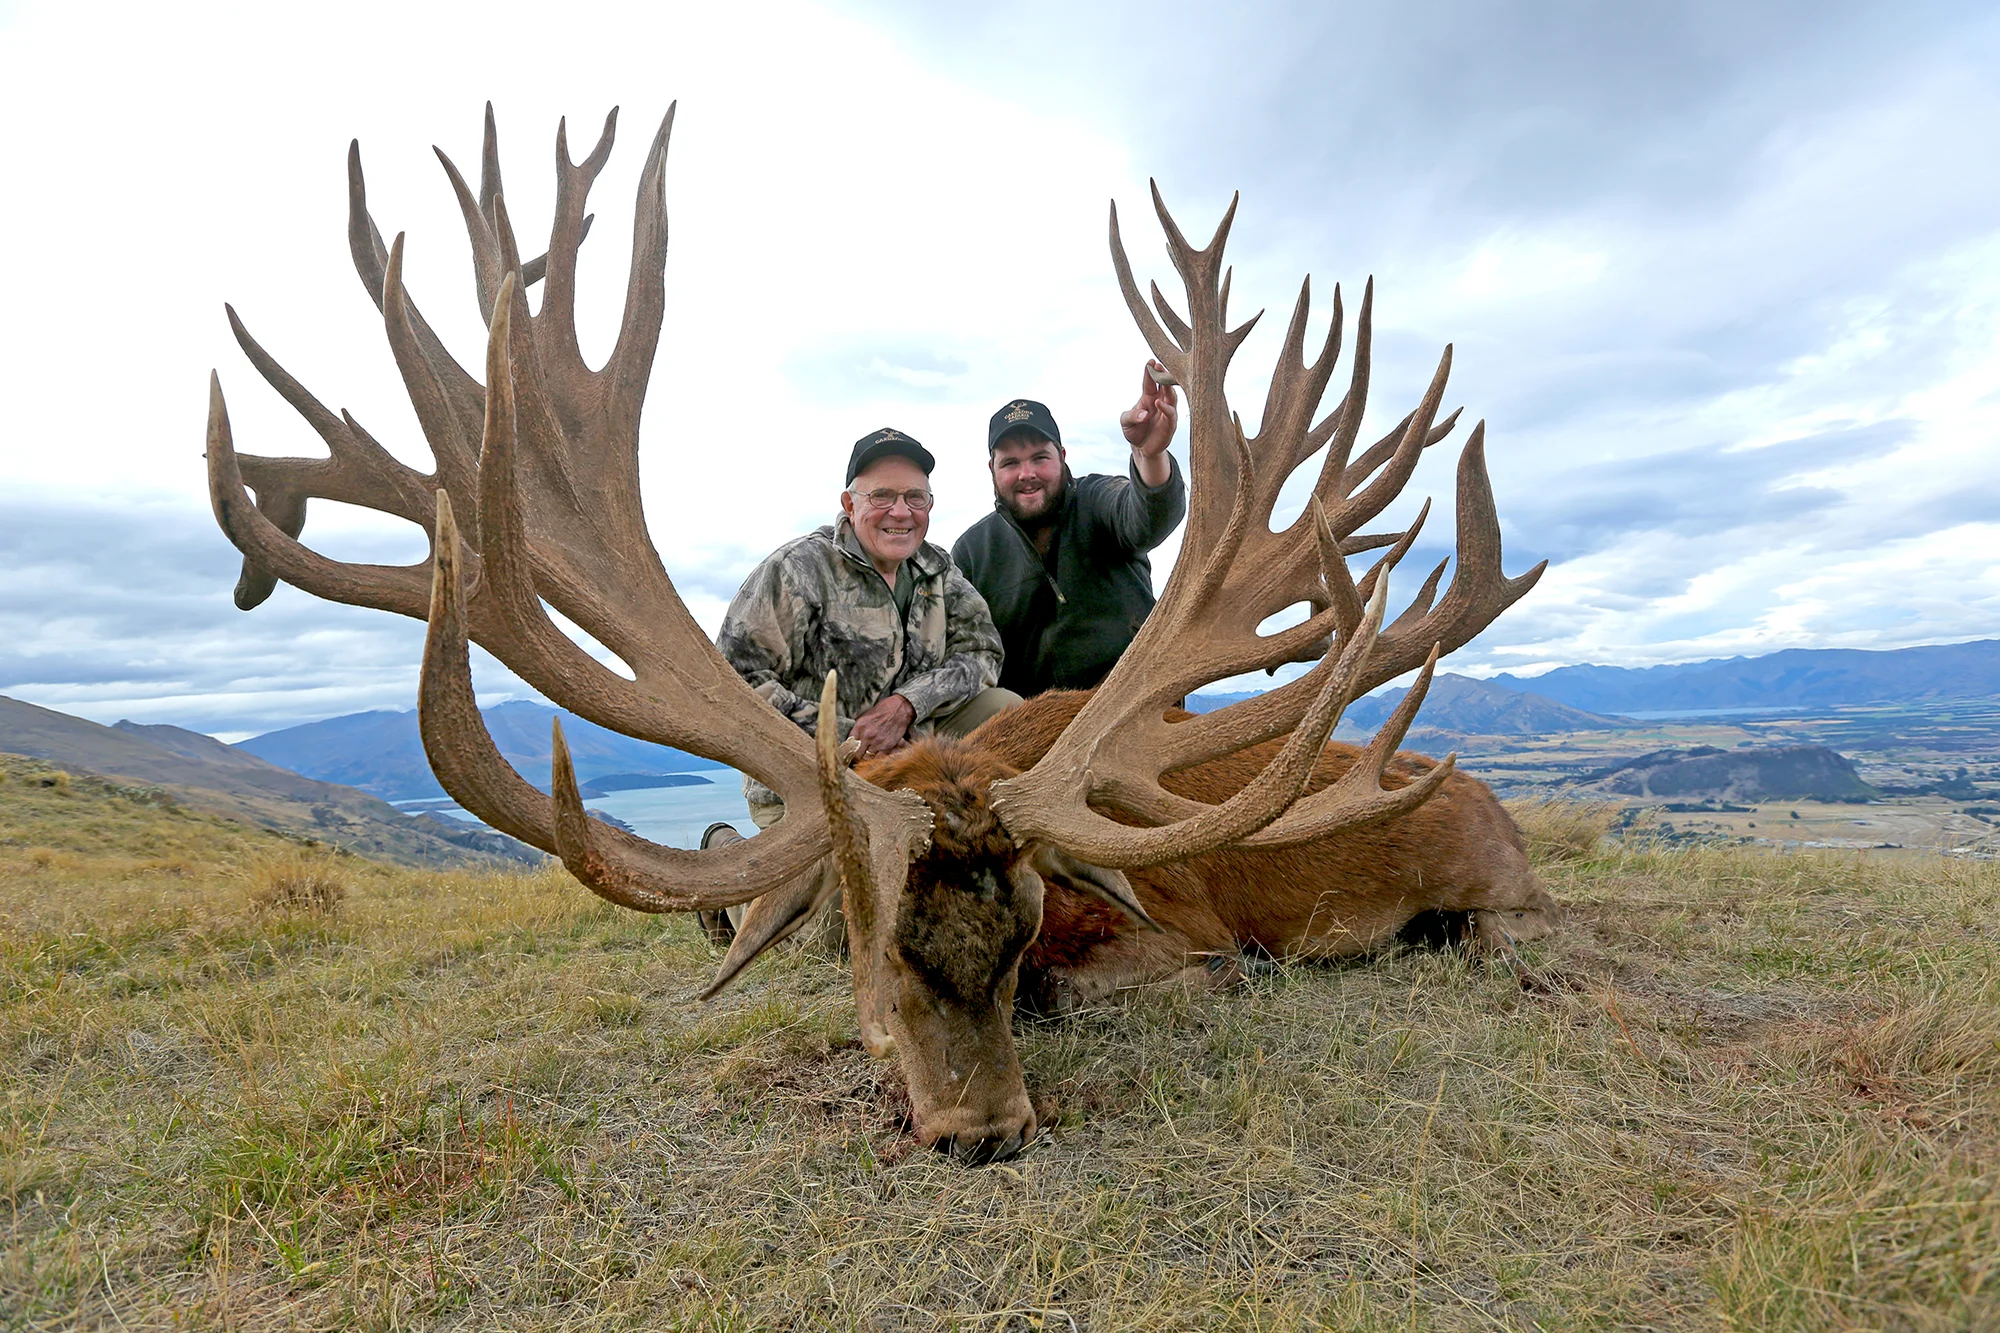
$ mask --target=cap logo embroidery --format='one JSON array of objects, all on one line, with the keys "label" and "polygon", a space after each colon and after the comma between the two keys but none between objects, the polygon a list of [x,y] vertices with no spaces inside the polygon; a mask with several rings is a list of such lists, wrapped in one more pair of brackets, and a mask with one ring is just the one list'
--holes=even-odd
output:
[{"label": "cap logo embroidery", "polygon": [[1025,420],[1031,418],[1033,414],[1024,402],[1017,402],[1011,405],[1011,409],[1003,419],[1010,422]]},{"label": "cap logo embroidery", "polygon": [[883,443],[903,440],[907,438],[894,429],[884,429],[878,433],[876,443]]}]

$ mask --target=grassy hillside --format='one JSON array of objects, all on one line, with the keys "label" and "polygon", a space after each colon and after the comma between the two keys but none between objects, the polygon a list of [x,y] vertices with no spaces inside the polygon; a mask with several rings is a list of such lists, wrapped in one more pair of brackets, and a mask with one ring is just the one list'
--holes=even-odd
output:
[{"label": "grassy hillside", "polygon": [[69,771],[88,771],[119,783],[156,788],[176,803],[240,822],[340,846],[358,854],[415,866],[540,863],[541,853],[489,830],[410,818],[382,800],[352,788],[308,778],[200,734],[169,726],[145,726],[123,721],[111,727],[0,696],[0,753],[45,761]]},{"label": "grassy hillside", "polygon": [[690,923],[612,910],[555,872],[485,875],[394,871],[352,858],[310,863],[266,835],[154,824],[115,792],[63,810],[16,778],[0,800],[53,812],[15,820],[0,843],[0,1322],[7,1328],[1430,1329],[1959,1329],[2000,1324],[2000,865],[1952,860],[1641,852],[1599,846],[1591,821],[1567,806],[1530,811],[1534,844],[1572,919],[1519,970],[1417,951],[1344,967],[1293,967],[1221,997],[1152,990],[1113,1010],[1022,1028],[1023,1060],[1054,1132],[1018,1164],[968,1171],[910,1146],[895,1078],[857,1050],[845,971],[805,954],[766,964],[712,1006],[691,1001],[716,960]]}]

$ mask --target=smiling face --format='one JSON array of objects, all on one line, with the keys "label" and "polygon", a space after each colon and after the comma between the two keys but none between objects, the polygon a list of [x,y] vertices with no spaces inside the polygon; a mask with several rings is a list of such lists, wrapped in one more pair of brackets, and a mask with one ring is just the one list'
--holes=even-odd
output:
[{"label": "smiling face", "polygon": [[1062,497],[1064,457],[1061,447],[1036,433],[1023,431],[1004,436],[996,445],[988,461],[996,497],[1022,524],[1032,526],[1052,516]]},{"label": "smiling face", "polygon": [[916,463],[899,455],[879,459],[858,475],[841,496],[842,511],[851,521],[862,548],[876,568],[887,575],[901,562],[916,554],[928,533],[929,510],[913,510],[900,498],[887,509],[876,509],[865,497],[872,491],[929,492],[929,478]]}]

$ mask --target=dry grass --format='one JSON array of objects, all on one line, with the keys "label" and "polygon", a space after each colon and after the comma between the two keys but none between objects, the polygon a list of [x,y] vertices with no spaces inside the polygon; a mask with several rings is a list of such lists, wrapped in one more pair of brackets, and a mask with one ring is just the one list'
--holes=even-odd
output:
[{"label": "dry grass", "polygon": [[349,883],[339,858],[330,850],[293,849],[262,861],[251,871],[251,896],[254,904],[268,911],[330,912],[337,909],[348,893]]},{"label": "dry grass", "polygon": [[1595,858],[1616,824],[1621,808],[1613,802],[1571,800],[1559,797],[1513,799],[1504,803],[1528,842],[1530,856],[1539,866],[1563,865]]},{"label": "dry grass", "polygon": [[1052,1103],[1054,1132],[1016,1165],[967,1171],[910,1147],[895,1078],[856,1049],[845,974],[800,954],[766,964],[713,1006],[690,1001],[715,961],[690,920],[645,918],[603,906],[558,874],[451,877],[340,863],[350,889],[338,912],[269,912],[255,905],[258,847],[211,868],[172,870],[111,837],[98,852],[0,845],[0,1325],[10,1328],[1367,1329],[1959,1329],[2000,1325],[2000,867],[1955,861],[1600,850],[1550,866],[1571,920],[1515,969],[1414,952],[1340,968],[1288,968],[1228,996],[1144,993],[1118,1009],[1020,1029],[1031,1089]]}]

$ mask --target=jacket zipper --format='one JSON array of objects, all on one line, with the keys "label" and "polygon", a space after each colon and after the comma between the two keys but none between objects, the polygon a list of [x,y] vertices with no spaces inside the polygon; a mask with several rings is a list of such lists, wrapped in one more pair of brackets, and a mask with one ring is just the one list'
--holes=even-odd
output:
[{"label": "jacket zipper", "polygon": [[[1024,544],[1033,563],[1055,595],[1059,605],[1066,605],[1066,599],[1057,581],[1048,571],[1045,559],[1035,546],[1032,540],[1011,513],[1000,507],[999,511],[1003,518]],[[1066,496],[1065,503],[1069,502]]]},{"label": "jacket zipper", "polygon": [[[896,648],[896,659],[892,676],[901,671],[907,657],[909,630],[907,619],[897,606],[894,590],[883,575],[871,562],[856,556],[840,545],[837,530],[834,547],[854,565],[865,570],[883,583],[885,590],[889,595],[891,610],[895,612],[899,632]],[[905,575],[915,578],[913,570],[914,558],[903,561]],[[911,612],[916,610],[915,586],[913,582]]]}]

